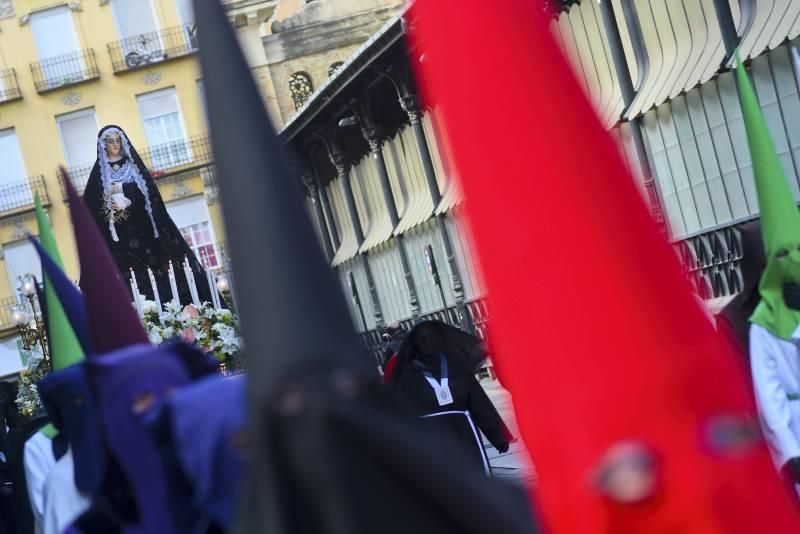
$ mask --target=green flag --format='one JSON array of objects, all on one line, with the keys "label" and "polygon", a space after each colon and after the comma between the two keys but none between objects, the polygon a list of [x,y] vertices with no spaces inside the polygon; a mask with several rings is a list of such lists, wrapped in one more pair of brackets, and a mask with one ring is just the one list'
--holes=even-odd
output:
[{"label": "green flag", "polygon": [[[46,275],[44,275],[44,291],[47,316],[47,332],[51,354],[50,354],[53,370],[59,370],[67,367],[84,359],[83,350],[58,297]],[[42,246],[62,270],[63,264],[51,229],[38,195],[36,195],[35,202],[39,236]]]},{"label": "green flag", "polygon": [[759,286],[762,301],[752,316],[751,321],[762,326],[778,337],[788,341],[800,322],[800,312],[787,307],[783,298],[783,283],[788,282],[800,282],[800,213],[776,151],[752,84],[740,59],[737,54],[736,76],[746,132],[752,161],[761,219],[761,226],[767,259],[767,264]]}]

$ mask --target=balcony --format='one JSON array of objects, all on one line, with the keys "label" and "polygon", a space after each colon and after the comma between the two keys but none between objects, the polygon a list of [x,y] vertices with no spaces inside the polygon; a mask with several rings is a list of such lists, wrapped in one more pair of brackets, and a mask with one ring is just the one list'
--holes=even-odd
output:
[{"label": "balcony", "polygon": [[190,139],[177,141],[154,146],[140,153],[140,155],[150,171],[154,179],[158,180],[173,175],[198,169],[213,163],[213,156],[209,137],[205,134]]},{"label": "balcony", "polygon": [[[156,181],[163,180],[171,176],[200,169],[213,164],[213,156],[209,138],[206,134],[194,138],[153,146],[138,153]],[[70,167],[68,171],[71,181],[78,192],[82,192],[87,184],[94,162]],[[66,201],[66,192],[62,183],[61,188]]]},{"label": "balcony", "polygon": [[5,184],[0,185],[0,217],[7,217],[29,211],[34,209],[34,195],[38,193],[40,199],[43,205],[50,205],[50,200],[46,188],[43,176],[36,176],[23,181]]},{"label": "balcony", "polygon": [[86,49],[50,58],[30,64],[37,92],[42,93],[77,84],[96,79],[99,77],[95,54],[93,49]]},{"label": "balcony", "polygon": [[0,103],[9,102],[22,98],[17,79],[15,70],[12,68],[0,70]]},{"label": "balcony", "polygon": [[115,74],[147,67],[154,64],[190,55],[197,51],[198,46],[195,26],[185,25],[140,35],[107,44]]}]

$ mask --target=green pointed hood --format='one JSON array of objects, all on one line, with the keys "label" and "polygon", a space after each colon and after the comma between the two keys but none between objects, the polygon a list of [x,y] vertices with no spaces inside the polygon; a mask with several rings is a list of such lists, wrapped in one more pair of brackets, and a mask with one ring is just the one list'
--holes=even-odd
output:
[{"label": "green pointed hood", "polygon": [[737,55],[736,76],[750,153],[752,161],[760,212],[762,233],[767,259],[767,264],[759,285],[762,300],[750,320],[762,326],[778,337],[789,340],[800,322],[800,312],[792,310],[785,305],[783,297],[783,284],[787,281],[800,282],[800,213],[779,159],[753,87],[745,68]]},{"label": "green pointed hood", "polygon": [[[52,367],[54,371],[63,369],[69,366],[84,360],[85,355],[77,336],[71,325],[62,305],[48,277],[44,273],[44,292],[47,315],[47,332],[50,348]],[[40,241],[43,247],[57,265],[63,269],[63,265],[59,251],[46,215],[41,205],[38,194],[35,199],[36,213]]]}]

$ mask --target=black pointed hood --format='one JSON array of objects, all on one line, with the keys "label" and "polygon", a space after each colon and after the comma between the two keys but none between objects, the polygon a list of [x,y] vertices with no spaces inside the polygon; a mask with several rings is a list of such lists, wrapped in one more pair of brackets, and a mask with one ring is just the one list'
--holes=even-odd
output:
[{"label": "black pointed hood", "polygon": [[201,46],[200,53],[212,139],[230,250],[233,258],[235,290],[248,357],[247,364],[254,390],[265,395],[299,368],[340,366],[357,367],[366,373],[373,372],[366,350],[356,336],[342,292],[326,262],[304,206],[300,180],[292,174],[244,57],[223,8],[217,0],[194,2]]}]

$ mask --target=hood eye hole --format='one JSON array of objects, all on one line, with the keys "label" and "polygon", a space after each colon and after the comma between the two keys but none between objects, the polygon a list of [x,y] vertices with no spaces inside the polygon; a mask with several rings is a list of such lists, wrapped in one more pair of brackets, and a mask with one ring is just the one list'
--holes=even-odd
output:
[{"label": "hood eye hole", "polygon": [[776,254],[776,258],[781,259],[788,257],[789,253],[788,249],[780,249]]}]

